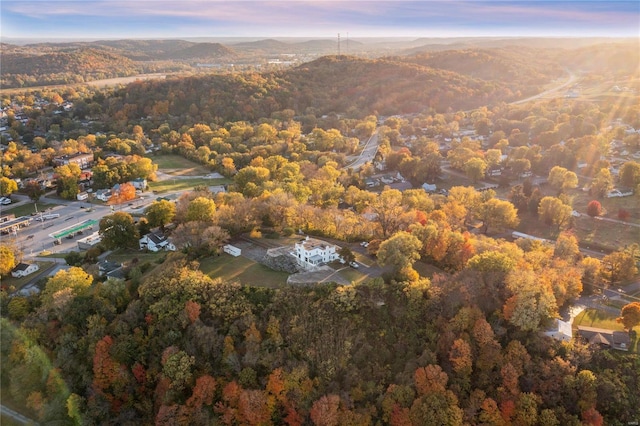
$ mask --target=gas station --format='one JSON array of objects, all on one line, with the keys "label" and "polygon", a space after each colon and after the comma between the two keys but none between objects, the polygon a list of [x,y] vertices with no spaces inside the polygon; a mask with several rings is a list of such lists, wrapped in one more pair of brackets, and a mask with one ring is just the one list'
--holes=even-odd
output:
[{"label": "gas station", "polygon": [[48,235],[54,239],[54,244],[58,244],[58,245],[62,243],[61,239],[66,237],[67,238],[73,238],[77,234],[83,234],[87,230],[91,229],[92,231],[94,225],[98,224],[98,221],[93,219],[89,219],[84,221],[68,227],[64,228]]}]

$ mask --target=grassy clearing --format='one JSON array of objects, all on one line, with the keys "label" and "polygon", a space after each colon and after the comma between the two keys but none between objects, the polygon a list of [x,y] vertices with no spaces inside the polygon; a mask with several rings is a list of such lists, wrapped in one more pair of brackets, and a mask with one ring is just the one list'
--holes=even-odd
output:
[{"label": "grassy clearing", "polygon": [[[35,212],[35,207],[33,203],[29,203],[18,206],[6,208],[3,205],[2,210],[2,215],[13,214],[17,217],[26,216],[30,215]],[[41,212],[48,208],[52,207],[57,206],[57,204],[37,203],[38,212]]]},{"label": "grassy clearing", "polygon": [[211,257],[204,259],[200,262],[200,268],[202,272],[213,278],[220,278],[225,281],[234,280],[244,285],[247,285],[272,288],[278,288],[284,286],[289,275],[289,273],[274,271],[263,265],[241,256],[234,257],[224,254],[225,255]]},{"label": "grassy clearing", "polygon": [[156,182],[150,182],[149,187],[156,193],[160,193],[174,191],[183,191],[192,189],[197,186],[210,186],[221,185],[231,183],[231,180],[227,179],[186,178],[181,178],[179,179],[172,179]]},{"label": "grassy clearing", "polygon": [[582,312],[574,319],[573,323],[574,329],[578,326],[583,326],[599,328],[618,331],[624,331],[624,327],[620,324],[616,322],[616,316],[605,312],[594,309],[587,309]]},{"label": "grassy clearing", "polygon": [[364,281],[370,278],[374,277],[367,273],[367,268],[353,269],[355,268],[348,267],[341,270],[337,273],[351,283],[356,284],[362,283]]},{"label": "grassy clearing", "polygon": [[158,169],[163,172],[168,174],[184,176],[194,176],[205,175],[211,172],[203,166],[177,155],[167,154],[165,155],[159,155],[151,158],[154,163],[158,165]]},{"label": "grassy clearing", "polygon": [[434,274],[439,273],[444,273],[444,271],[440,269],[433,265],[431,265],[421,261],[414,262],[414,269],[423,277],[432,278]]}]

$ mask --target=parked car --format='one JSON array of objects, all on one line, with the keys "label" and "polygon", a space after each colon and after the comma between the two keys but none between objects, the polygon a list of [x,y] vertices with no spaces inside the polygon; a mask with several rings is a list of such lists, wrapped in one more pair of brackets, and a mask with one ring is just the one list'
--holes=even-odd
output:
[{"label": "parked car", "polygon": [[350,266],[357,269],[358,267],[359,269],[359,264],[357,262],[353,261],[349,263],[349,267]]},{"label": "parked car", "polygon": [[12,200],[8,198],[4,197],[3,197],[1,198],[0,199],[0,204],[5,205],[11,204],[12,202]]}]

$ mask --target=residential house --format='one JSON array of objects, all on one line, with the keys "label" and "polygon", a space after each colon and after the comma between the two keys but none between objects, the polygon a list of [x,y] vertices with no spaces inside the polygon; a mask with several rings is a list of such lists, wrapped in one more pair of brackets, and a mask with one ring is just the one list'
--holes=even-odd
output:
[{"label": "residential house", "polygon": [[107,260],[103,260],[98,263],[99,276],[102,276],[120,278],[121,274],[123,277],[122,270],[122,263],[112,262]]},{"label": "residential house", "polygon": [[323,264],[336,260],[340,257],[338,253],[341,247],[316,239],[308,237],[296,243],[294,256],[296,257],[298,265],[306,269],[312,269]]},{"label": "residential house", "polygon": [[629,350],[631,341],[628,333],[626,332],[583,326],[578,326],[578,334],[589,343],[592,344],[610,347],[617,350],[625,351]]},{"label": "residential house", "polygon": [[30,274],[39,270],[39,266],[34,263],[30,264],[21,262],[11,271],[11,275],[16,278],[24,277],[30,275]]},{"label": "residential house", "polygon": [[95,192],[95,197],[100,200],[104,202],[108,201],[112,194],[111,190],[109,189],[100,189]]},{"label": "residential house", "polygon": [[145,190],[147,187],[147,180],[142,178],[138,178],[131,181],[130,182],[134,187],[135,188],[139,190]]},{"label": "residential house", "polygon": [[140,250],[148,250],[153,252],[157,252],[161,250],[175,251],[176,250],[175,246],[162,234],[153,232],[143,236],[139,241]]},{"label": "residential house", "polygon": [[76,154],[66,155],[61,156],[53,158],[53,162],[55,166],[60,166],[72,164],[77,164],[81,169],[85,169],[90,168],[90,165],[94,162],[94,157],[93,153],[85,153],[77,152]]},{"label": "residential house", "polygon": [[89,196],[87,192],[85,191],[84,191],[77,194],[77,200],[79,201],[83,201],[87,200]]},{"label": "residential house", "polygon": [[555,339],[559,341],[569,341],[573,338],[572,331],[572,323],[560,320],[555,320],[554,326],[545,332],[544,334]]}]

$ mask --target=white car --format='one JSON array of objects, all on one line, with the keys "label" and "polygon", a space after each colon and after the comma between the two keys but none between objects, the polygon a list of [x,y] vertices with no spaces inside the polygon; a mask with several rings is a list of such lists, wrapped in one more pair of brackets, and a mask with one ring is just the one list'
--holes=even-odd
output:
[{"label": "white car", "polygon": [[359,269],[359,264],[357,262],[353,261],[349,263],[350,266],[357,269],[358,267]]},{"label": "white car", "polygon": [[4,197],[3,197],[1,198],[0,199],[0,204],[3,205],[8,205],[12,203],[12,200],[8,198]]}]

